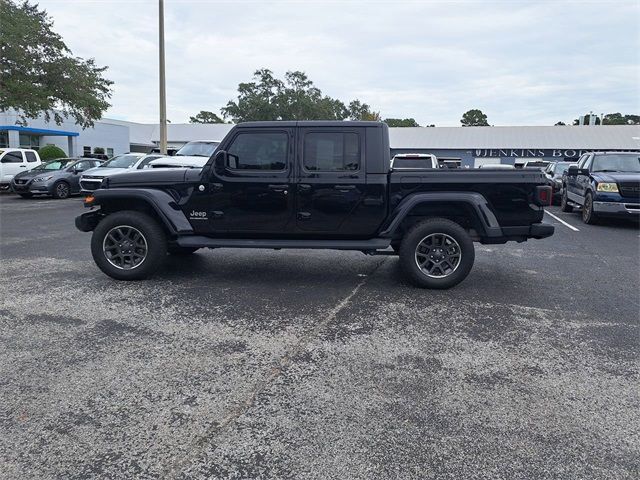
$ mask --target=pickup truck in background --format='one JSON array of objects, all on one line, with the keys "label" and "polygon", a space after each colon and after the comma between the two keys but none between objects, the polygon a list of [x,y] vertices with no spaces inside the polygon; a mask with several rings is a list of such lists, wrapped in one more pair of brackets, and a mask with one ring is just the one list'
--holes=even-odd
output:
[{"label": "pickup truck in background", "polygon": [[11,181],[16,174],[28,171],[38,166],[42,163],[37,151],[31,149],[11,148],[2,148],[0,151],[0,190],[9,190]]},{"label": "pickup truck in background", "polygon": [[169,156],[161,156],[149,164],[151,168],[202,168],[207,162],[221,141],[193,141],[187,143],[174,154]]},{"label": "pickup truck in background", "polygon": [[640,152],[590,152],[581,156],[577,165],[569,166],[563,177],[563,191],[561,201],[561,209],[565,212],[572,212],[574,207],[582,208],[582,221],[587,224],[595,224],[600,217],[640,218]]},{"label": "pickup truck in background", "polygon": [[76,218],[76,226],[82,231],[93,231],[90,250],[97,265],[106,275],[123,280],[143,279],[154,273],[168,254],[190,254],[201,248],[289,248],[354,250],[373,255],[398,255],[403,272],[416,285],[429,288],[449,288],[461,282],[471,270],[475,256],[473,242],[493,244],[549,237],[555,228],[542,222],[545,206],[551,202],[551,189],[541,171],[495,171],[419,168],[391,169],[388,128],[383,122],[284,121],[240,123],[231,130],[202,169],[151,169],[109,176],[84,202],[92,210]]}]

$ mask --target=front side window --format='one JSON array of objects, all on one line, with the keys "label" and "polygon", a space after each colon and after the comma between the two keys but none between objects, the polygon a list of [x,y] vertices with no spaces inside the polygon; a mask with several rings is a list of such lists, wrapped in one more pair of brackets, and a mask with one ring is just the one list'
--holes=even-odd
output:
[{"label": "front side window", "polygon": [[22,153],[19,151],[8,151],[2,158],[1,162],[4,163],[22,163],[23,161]]},{"label": "front side window", "polygon": [[229,163],[229,168],[241,170],[283,170],[286,168],[288,147],[288,135],[285,133],[265,133],[241,133],[237,135],[228,149]]},{"label": "front side window", "polygon": [[304,169],[311,171],[355,171],[359,169],[360,155],[359,136],[355,133],[327,132],[313,132],[305,135],[304,144]]}]

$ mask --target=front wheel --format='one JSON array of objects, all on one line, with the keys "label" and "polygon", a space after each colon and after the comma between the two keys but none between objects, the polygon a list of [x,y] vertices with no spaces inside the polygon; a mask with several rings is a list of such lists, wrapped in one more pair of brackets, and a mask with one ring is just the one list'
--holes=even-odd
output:
[{"label": "front wheel", "polygon": [[98,224],[93,233],[91,241],[91,249],[93,258],[98,267],[107,275],[117,280],[136,280],[148,278],[162,265],[167,253],[167,243],[165,233],[159,224],[154,219],[147,215],[136,211],[121,211],[109,215]]},{"label": "front wheel", "polygon": [[69,197],[71,191],[70,186],[66,181],[60,181],[54,184],[52,194],[53,198],[58,199],[65,199]]},{"label": "front wheel", "polygon": [[402,241],[400,249],[400,266],[405,275],[416,285],[423,288],[442,289],[451,288],[464,280],[469,273],[473,265],[475,257],[473,242],[467,233],[459,224],[446,219],[434,218],[416,224],[407,232]]},{"label": "front wheel", "polygon": [[585,224],[594,224],[598,221],[595,213],[593,209],[593,197],[591,192],[588,192],[585,197],[585,199],[582,211],[582,219]]}]

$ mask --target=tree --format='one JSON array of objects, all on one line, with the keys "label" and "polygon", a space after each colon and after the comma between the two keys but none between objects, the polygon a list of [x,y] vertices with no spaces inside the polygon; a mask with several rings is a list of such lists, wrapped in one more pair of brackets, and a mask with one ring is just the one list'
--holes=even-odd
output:
[{"label": "tree", "polygon": [[560,121],[558,122],[553,126],[566,126],[566,124],[564,122]]},{"label": "tree", "polygon": [[371,111],[369,106],[357,100],[350,103],[348,109],[342,101],[322,94],[321,90],[314,85],[304,72],[296,71],[286,73],[283,80],[276,78],[270,69],[260,69],[255,72],[252,82],[240,83],[238,87],[238,96],[236,100],[229,101],[221,110],[225,119],[230,119],[234,122],[265,120],[343,120],[347,118],[362,119],[378,119],[380,114]]},{"label": "tree", "polygon": [[348,110],[349,120],[356,120],[380,121],[380,117],[379,112],[373,112],[368,104],[360,102],[360,100],[356,99],[349,103]]},{"label": "tree", "polygon": [[215,113],[208,111],[201,111],[195,116],[191,116],[189,120],[190,123],[217,124],[225,123],[225,121]]},{"label": "tree", "polygon": [[472,109],[463,114],[462,118],[460,121],[463,127],[468,126],[488,126],[487,116],[479,109]]},{"label": "tree", "polygon": [[603,121],[603,125],[636,125],[640,124],[640,115],[624,115],[624,117],[621,113],[617,112],[605,115]]},{"label": "tree", "polygon": [[11,0],[0,0],[0,16],[1,20],[0,37],[0,111],[17,110],[19,115],[17,124],[27,125],[26,119],[43,115],[48,122],[52,116],[57,125],[70,116],[84,128],[92,126],[94,121],[101,118],[103,113],[110,105],[107,100],[111,97],[111,81],[104,78],[103,74],[107,67],[98,67],[93,59],[85,60],[74,56],[60,36],[52,30],[53,22],[46,12],[26,0],[18,4]]},{"label": "tree", "polygon": [[390,127],[420,127],[420,125],[412,118],[398,119],[400,118],[388,118],[383,121]]},{"label": "tree", "polygon": [[54,160],[55,159],[62,158],[66,157],[66,153],[60,148],[54,145],[46,145],[39,149],[38,153],[42,161]]}]

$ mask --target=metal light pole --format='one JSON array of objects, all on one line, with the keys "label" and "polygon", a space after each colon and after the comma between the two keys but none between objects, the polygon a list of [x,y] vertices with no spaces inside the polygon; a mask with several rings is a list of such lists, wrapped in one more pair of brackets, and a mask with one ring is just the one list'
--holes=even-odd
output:
[{"label": "metal light pole", "polygon": [[160,154],[167,155],[167,129],[166,106],[166,90],[165,67],[164,22],[164,0],[159,0],[159,64],[160,116]]}]

